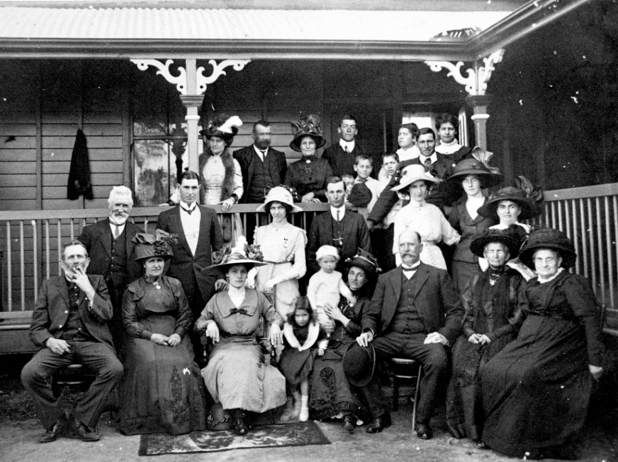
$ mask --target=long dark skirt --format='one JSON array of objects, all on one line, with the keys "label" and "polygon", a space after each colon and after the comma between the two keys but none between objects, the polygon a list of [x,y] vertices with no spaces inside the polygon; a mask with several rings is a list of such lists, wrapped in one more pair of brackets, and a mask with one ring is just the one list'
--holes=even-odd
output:
[{"label": "long dark skirt", "polygon": [[583,327],[574,322],[559,318],[529,316],[523,324],[517,340],[509,344],[486,365],[482,372],[482,388],[484,409],[486,416],[483,439],[491,448],[510,456],[519,457],[545,449],[563,445],[584,425],[592,386],[592,379],[587,366],[587,351]]},{"label": "long dark skirt", "polygon": [[[199,368],[193,361],[193,351],[189,336],[185,335],[180,344],[175,347],[158,345],[151,341],[133,337],[126,339],[125,376],[121,385],[122,406],[120,420],[120,431],[126,435],[164,432],[175,435],[206,429],[206,414],[205,391]],[[175,318],[169,315],[152,315],[140,321],[148,330],[165,335],[170,335],[174,332]]]},{"label": "long dark skirt", "polygon": [[447,390],[446,404],[447,427],[450,434],[457,438],[467,437],[476,441],[481,440],[484,416],[481,392],[481,372],[486,363],[505,347],[509,343],[514,340],[514,334],[509,334],[501,337],[486,345],[471,344],[465,336],[460,336],[453,347],[452,366],[452,373]]},{"label": "long dark skirt", "polygon": [[323,356],[317,356],[313,363],[313,369],[309,379],[310,390],[309,397],[310,418],[316,420],[334,417],[338,414],[350,412],[362,420],[366,420],[368,416],[367,408],[361,401],[348,382],[343,369],[342,358],[348,344],[341,344],[336,348],[328,348]]}]

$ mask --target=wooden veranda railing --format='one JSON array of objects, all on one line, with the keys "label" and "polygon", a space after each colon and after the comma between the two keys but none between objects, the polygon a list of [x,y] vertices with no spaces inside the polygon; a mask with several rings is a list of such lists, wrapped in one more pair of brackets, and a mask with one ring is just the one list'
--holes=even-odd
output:
[{"label": "wooden veranda railing", "polygon": [[[0,211],[0,302],[0,320],[21,319],[28,318],[43,279],[60,274],[60,261],[62,244],[78,236],[84,226],[104,218],[109,214],[107,208],[90,210]],[[616,280],[618,273],[618,183],[597,186],[550,191],[545,192],[544,213],[532,223],[536,226],[547,226],[563,230],[574,242],[578,256],[574,271],[587,277],[591,282],[600,301],[607,309],[607,329],[618,336],[618,284]],[[131,220],[148,232],[153,232],[156,226],[157,217],[164,208],[158,207],[132,209]],[[307,225],[315,214],[327,209],[327,204],[300,204],[304,211],[291,216],[294,224],[307,229]],[[240,214],[245,233],[254,231],[247,229],[247,216],[265,217],[255,212],[256,205],[242,204],[234,207],[232,211]],[[219,205],[215,210],[222,215]]]},{"label": "wooden veranda railing", "polygon": [[532,222],[535,227],[549,227],[562,230],[572,239],[578,256],[573,271],[589,279],[599,300],[606,309],[606,330],[618,336],[618,308],[617,304],[618,246],[618,183],[550,191],[544,194],[545,201],[543,214]]},{"label": "wooden veranda railing", "polygon": [[[1,296],[0,319],[23,318],[32,310],[37,293],[43,279],[60,274],[60,263],[62,246],[67,242],[78,237],[85,226],[107,217],[109,212],[106,208],[79,210],[10,211],[4,212],[0,211],[0,284]],[[154,232],[158,216],[165,208],[159,207],[133,208],[130,219],[147,232]],[[289,216],[293,224],[305,229],[314,215],[327,209],[327,204],[300,204],[303,211]],[[240,215],[245,235],[254,231],[247,229],[247,217],[252,216],[255,222],[266,219],[265,214],[255,213],[256,204],[238,204],[231,211]],[[223,214],[219,205],[215,207],[221,220]]]}]

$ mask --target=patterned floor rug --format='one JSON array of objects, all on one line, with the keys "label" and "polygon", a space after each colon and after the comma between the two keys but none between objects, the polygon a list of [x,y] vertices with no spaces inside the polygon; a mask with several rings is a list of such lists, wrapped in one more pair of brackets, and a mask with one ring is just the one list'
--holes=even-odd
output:
[{"label": "patterned floor rug", "polygon": [[331,444],[314,421],[270,425],[251,429],[246,436],[238,436],[232,431],[209,431],[195,432],[185,435],[175,436],[159,434],[141,436],[139,456],[152,456],[156,455],[205,452],[214,452],[241,449],[295,446]]}]

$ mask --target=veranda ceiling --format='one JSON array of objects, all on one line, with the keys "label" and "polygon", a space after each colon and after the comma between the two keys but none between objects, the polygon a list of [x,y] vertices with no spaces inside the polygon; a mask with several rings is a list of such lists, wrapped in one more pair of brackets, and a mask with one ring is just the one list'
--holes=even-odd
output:
[{"label": "veranda ceiling", "polygon": [[[288,0],[198,1],[94,1],[0,2],[0,57],[23,58],[43,57],[106,58],[161,58],[188,57],[272,59],[391,59],[407,61],[434,60],[473,60],[499,49],[590,0],[540,0],[532,1],[482,0],[430,1],[356,0],[329,2],[318,0],[292,1]],[[468,29],[471,35],[436,37],[444,31]]]}]

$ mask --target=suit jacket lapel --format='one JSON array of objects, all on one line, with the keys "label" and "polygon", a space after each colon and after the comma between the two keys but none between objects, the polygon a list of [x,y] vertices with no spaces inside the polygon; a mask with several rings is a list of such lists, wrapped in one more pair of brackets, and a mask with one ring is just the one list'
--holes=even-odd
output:
[{"label": "suit jacket lapel", "polygon": [[71,306],[70,305],[70,302],[67,283],[67,282],[63,272],[57,279],[56,281],[56,285],[58,290],[65,302],[67,307]]},{"label": "suit jacket lapel", "polygon": [[401,296],[403,272],[400,265],[392,274],[390,278],[391,284],[393,285],[393,289],[396,296],[396,301],[392,309],[394,310],[398,304]]},{"label": "suit jacket lapel", "polygon": [[178,233],[179,244],[183,246],[189,255],[193,255],[192,254],[190,247],[186,239],[180,216],[180,205],[177,205],[172,211],[170,217],[171,221],[172,229],[177,229],[181,232]]},{"label": "suit jacket lapel", "polygon": [[421,264],[415,274],[416,281],[414,295],[415,300],[416,298],[418,293],[428,278],[428,273],[427,269],[425,265],[421,263]]},{"label": "suit jacket lapel", "polygon": [[[103,246],[108,255],[111,256],[111,247],[112,235],[110,227],[110,222],[108,217],[107,219],[103,220],[102,225],[100,229],[101,239],[100,239],[103,244]],[[125,228],[126,231],[126,225]]]},{"label": "suit jacket lapel", "polygon": [[204,252],[204,249],[201,248],[207,244],[205,243],[210,243],[209,234],[209,230],[207,224],[207,217],[206,219],[207,212],[204,208],[198,205],[200,208],[200,220],[198,242],[196,248],[196,255],[200,254],[200,252]]}]

